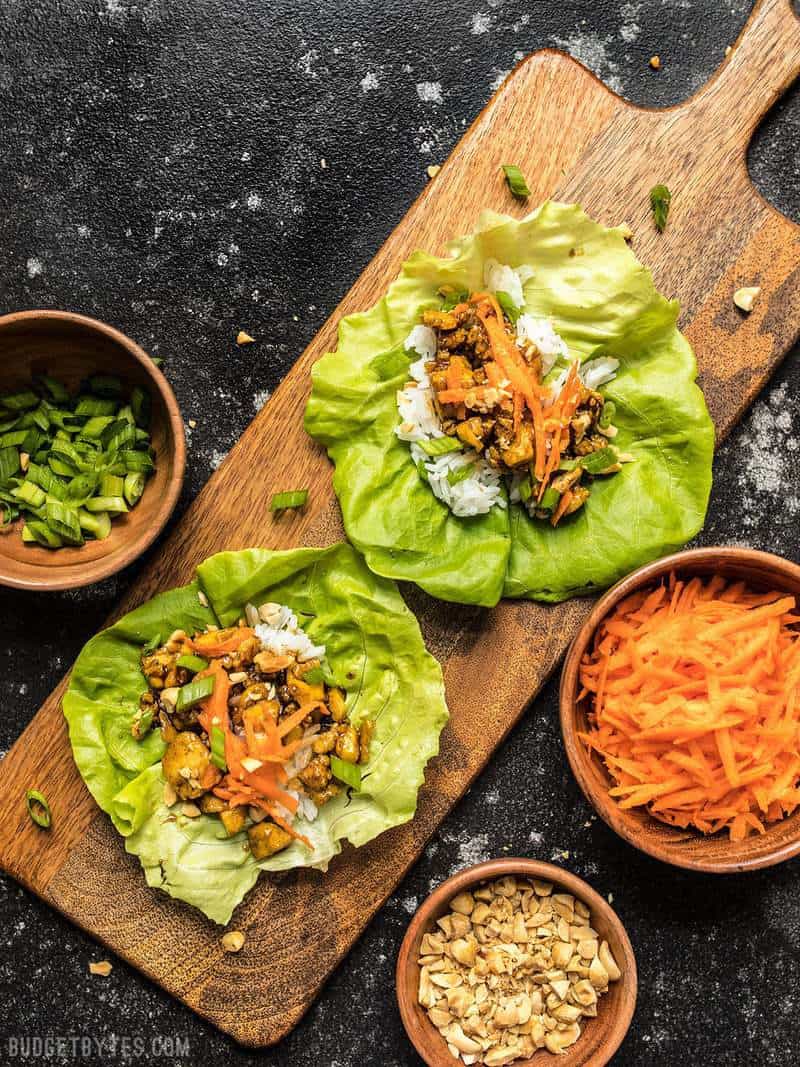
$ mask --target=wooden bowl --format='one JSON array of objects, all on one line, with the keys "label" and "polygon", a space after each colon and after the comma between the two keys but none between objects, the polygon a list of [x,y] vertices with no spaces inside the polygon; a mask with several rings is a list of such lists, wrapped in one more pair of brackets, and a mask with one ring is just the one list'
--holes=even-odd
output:
[{"label": "wooden bowl", "polygon": [[578,701],[580,662],[592,642],[596,628],[617,603],[640,588],[652,585],[673,571],[680,577],[721,575],[727,579],[742,580],[755,590],[771,590],[800,595],[800,567],[773,554],[735,547],[711,547],[680,552],[640,568],[618,583],[598,601],[567,653],[561,679],[560,710],[562,734],[568,760],[581,789],[600,817],[628,843],[656,858],[679,867],[715,873],[735,873],[774,865],[800,853],[800,811],[768,827],[765,834],[754,834],[738,842],[731,842],[726,832],[705,836],[695,830],[674,828],[652,817],[643,809],[622,810],[608,792],[612,782],[599,756],[589,751],[577,734],[588,729],[588,701]]},{"label": "wooden bowl", "polygon": [[141,501],[128,514],[113,519],[111,536],[102,541],[87,541],[84,546],[52,550],[22,542],[19,521],[0,533],[0,584],[22,589],[57,590],[88,585],[116,572],[138,557],[160,533],[175,506],[181,487],[185,464],[185,443],[183,425],[176,399],[163,374],[139,346],[115,329],[91,318],[66,312],[38,310],[0,316],[0,393],[30,385],[32,374],[47,372],[74,391],[82,379],[95,372],[117,375],[129,388],[137,384],[148,391],[152,400],[151,437],[156,454],[156,471],[148,479]]},{"label": "wooden bowl", "polygon": [[479,883],[510,875],[547,881],[585,903],[590,909],[593,927],[609,945],[622,974],[618,981],[610,983],[608,992],[598,999],[598,1017],[581,1020],[582,1033],[578,1041],[563,1054],[556,1056],[546,1050],[539,1050],[531,1059],[514,1061],[513,1067],[552,1067],[556,1063],[561,1067],[601,1067],[608,1063],[624,1039],[634,1013],[637,991],[637,969],[632,947],[622,922],[606,901],[579,877],[555,865],[524,858],[506,858],[488,861],[464,870],[442,883],[420,906],[410,923],[399,952],[396,971],[396,986],[399,1009],[406,1032],[421,1057],[429,1067],[463,1067],[463,1061],[455,1059],[448,1050],[445,1040],[430,1021],[417,1000],[420,968],[417,963],[422,936],[434,928],[436,920],[449,910],[449,902],[461,891],[476,888]]}]

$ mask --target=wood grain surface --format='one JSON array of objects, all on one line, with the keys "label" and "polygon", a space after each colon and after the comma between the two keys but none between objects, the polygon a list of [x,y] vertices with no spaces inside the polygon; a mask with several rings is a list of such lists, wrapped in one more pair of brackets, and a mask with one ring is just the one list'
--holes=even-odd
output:
[{"label": "wood grain surface", "polygon": [[[580,202],[602,223],[630,222],[639,259],[652,268],[659,290],[682,301],[682,324],[697,351],[702,381],[720,439],[726,435],[800,332],[800,230],[761,199],[746,174],[746,151],[754,126],[800,71],[800,27],[786,0],[763,0],[717,75],[687,103],[664,111],[643,110],[621,100],[575,61],[555,51],[537,52],[516,69],[473,123],[436,178],[420,196],[190,508],[162,550],[118,609],[125,612],[158,591],[190,579],[195,565],[214,551],[258,544],[277,548],[329,543],[343,535],[326,457],[301,429],[311,364],[334,344],[341,315],[368,307],[380,297],[406,257],[419,246],[440,253],[448,239],[471,229],[485,206],[520,216],[546,197]],[[505,601],[492,611],[438,604],[413,589],[408,595],[430,647],[443,664],[452,719],[443,734],[441,753],[429,766],[416,818],[357,851],[348,849],[324,874],[307,871],[261,880],[232,921],[248,938],[239,956],[224,955],[218,929],[193,910],[146,889],[142,874],[88,794],[74,767],[60,710],[61,683],[3,762],[0,789],[0,862],[5,870],[241,1043],[262,1047],[281,1039],[309,1007],[318,990],[551,673],[591,607],[585,599],[553,607]],[[306,512],[274,519],[267,506],[273,490],[286,487],[287,470],[292,484],[312,487]],[[23,794],[32,785],[44,790],[56,815],[52,832],[45,838],[26,818]],[[674,193],[667,231],[659,236],[652,225],[647,192],[656,182],[666,182]],[[533,190],[527,207],[512,201],[499,173],[501,163],[519,163]],[[761,285],[762,296],[748,318],[734,308],[731,295],[739,285]]]}]

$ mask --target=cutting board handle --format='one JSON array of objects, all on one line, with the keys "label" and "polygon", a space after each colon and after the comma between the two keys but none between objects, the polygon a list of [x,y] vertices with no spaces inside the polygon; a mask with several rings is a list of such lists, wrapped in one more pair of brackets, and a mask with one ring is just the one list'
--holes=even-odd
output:
[{"label": "cutting board handle", "polygon": [[714,77],[691,99],[691,107],[712,108],[723,129],[735,131],[738,140],[743,132],[749,137],[762,118],[800,73],[800,20],[795,14],[790,0],[759,0],[725,62]]}]

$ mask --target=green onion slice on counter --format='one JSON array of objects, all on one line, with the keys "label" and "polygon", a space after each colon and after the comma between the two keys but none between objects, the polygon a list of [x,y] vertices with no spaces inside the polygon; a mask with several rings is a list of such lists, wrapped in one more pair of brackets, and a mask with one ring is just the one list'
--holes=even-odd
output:
[{"label": "green onion slice on counter", "polygon": [[37,790],[29,789],[26,793],[26,803],[28,812],[33,822],[38,826],[47,830],[51,825],[52,819],[50,807],[47,800],[43,794]]},{"label": "green onion slice on counter", "polygon": [[516,165],[503,165],[503,169],[507,183],[511,192],[516,198],[525,199],[532,194],[521,171]]},{"label": "green onion slice on counter", "polygon": [[655,225],[659,232],[663,232],[666,226],[669,211],[671,202],[671,193],[666,185],[660,184],[653,187],[650,191],[650,201]]},{"label": "green onion slice on counter", "polygon": [[302,508],[307,504],[309,492],[306,488],[302,490],[289,491],[278,493],[273,496],[271,502],[271,511],[279,511],[290,509]]}]

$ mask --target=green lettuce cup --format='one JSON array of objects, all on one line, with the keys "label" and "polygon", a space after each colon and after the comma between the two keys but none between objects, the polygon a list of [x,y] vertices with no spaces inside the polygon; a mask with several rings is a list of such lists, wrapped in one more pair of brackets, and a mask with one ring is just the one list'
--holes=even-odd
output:
[{"label": "green lettuce cup", "polygon": [[[140,858],[148,884],[196,907],[216,923],[227,924],[235,908],[257,880],[260,872],[311,866],[324,869],[347,841],[356,846],[413,817],[426,763],[438,752],[439,736],[447,718],[441,669],[425,648],[418,625],[393,582],[373,575],[350,545],[338,544],[326,549],[269,550],[260,548],[220,553],[200,564],[194,582],[155,597],[89,641],[77,660],[63,704],[76,765],[93,796],[125,839],[126,850]],[[375,726],[359,792],[342,792],[321,808],[311,823],[299,816],[295,827],[311,842],[311,849],[298,842],[260,862],[243,846],[244,834],[227,837],[218,819],[208,815],[185,819],[165,806],[161,760],[165,745],[156,729],[137,742],[130,728],[146,683],[139,664],[143,645],[164,640],[177,628],[192,634],[210,625],[234,625],[247,604],[268,601],[287,605],[296,613],[311,641],[326,645],[325,680],[346,690],[348,719],[355,727],[368,718]]]},{"label": "green lettuce cup", "polygon": [[[677,327],[678,305],[657,293],[652,278],[627,245],[621,228],[605,228],[592,220],[577,206],[548,202],[521,222],[486,212],[476,233],[453,242],[446,259],[419,252],[411,256],[383,299],[370,310],[349,316],[340,323],[338,348],[315,363],[305,421],[308,432],[325,446],[335,465],[333,481],[348,536],[376,574],[414,582],[440,599],[491,606],[504,596],[556,601],[600,590],[647,561],[679,548],[702,527],[710,490],[715,431],[697,383],[693,351]],[[611,357],[619,366],[602,394],[615,405],[616,445],[630,460],[617,475],[596,479],[585,507],[556,526],[533,518],[503,490],[502,500],[487,513],[459,518],[433,493],[396,430],[400,422],[397,399],[419,354],[406,349],[405,341],[425,310],[441,307],[440,287],[470,292],[483,288],[485,266],[491,259],[520,271],[524,313],[550,321],[574,361]]]}]

